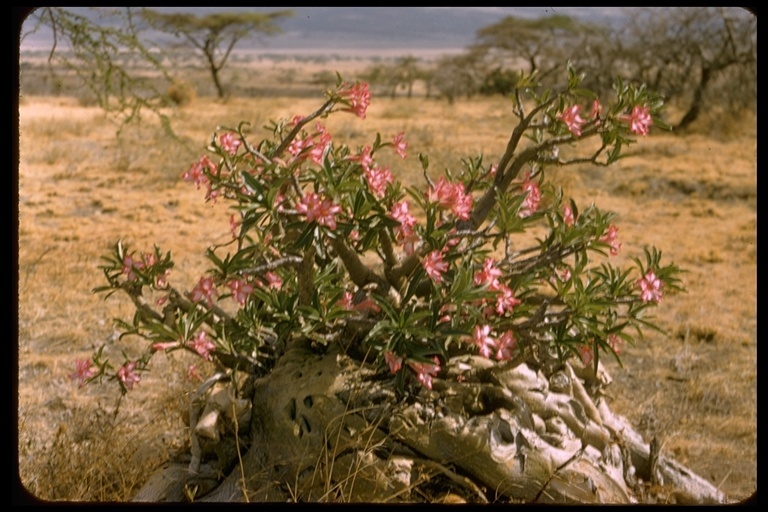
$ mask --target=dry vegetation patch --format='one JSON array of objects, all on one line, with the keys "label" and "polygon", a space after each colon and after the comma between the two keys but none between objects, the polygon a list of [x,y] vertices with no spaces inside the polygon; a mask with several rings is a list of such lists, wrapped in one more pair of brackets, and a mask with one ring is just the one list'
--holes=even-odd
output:
[{"label": "dry vegetation patch", "polygon": [[[200,96],[190,105],[171,112],[175,129],[191,144],[181,146],[150,123],[128,129],[115,141],[115,129],[97,108],[80,106],[75,98],[25,97],[20,107],[19,228],[19,470],[23,484],[39,498],[59,500],[127,500],[153,469],[184,443],[185,431],[179,415],[196,384],[185,377],[190,358],[158,356],[152,371],[119,403],[116,386],[78,388],[69,379],[76,357],[87,357],[104,342],[114,361],[121,360],[120,351],[136,356],[144,348],[132,340],[117,340],[111,318],[132,316],[130,305],[117,298],[104,302],[90,291],[102,283],[98,260],[119,237],[141,252],[151,250],[153,242],[174,254],[178,265],[171,275],[178,289],[190,289],[207,266],[202,254],[209,244],[227,241],[229,213],[223,205],[203,203],[204,192],[180,180],[181,174],[197,159],[216,125],[235,126],[244,119],[257,131],[270,119],[309,112],[318,106],[318,98],[232,98],[222,103]],[[637,153],[613,168],[555,171],[553,179],[581,204],[592,202],[616,213],[623,248],[619,260],[642,255],[643,244],[654,244],[689,273],[683,276],[688,293],[665,295],[658,316],[667,334],[652,333],[624,352],[624,369],[612,363],[611,409],[628,417],[646,437],[657,436],[673,457],[718,485],[731,498],[744,499],[756,490],[756,137],[753,131],[718,139],[701,134],[675,135],[656,132],[636,146]],[[447,168],[458,170],[460,159],[484,153],[490,163],[502,153],[512,123],[509,106],[499,97],[459,101],[453,106],[435,100],[375,98],[365,121],[343,115],[327,120],[330,133],[355,145],[370,144],[378,130],[385,139],[405,130],[410,156],[406,161],[385,161],[407,186],[424,183],[416,153],[429,153],[433,177]]]}]

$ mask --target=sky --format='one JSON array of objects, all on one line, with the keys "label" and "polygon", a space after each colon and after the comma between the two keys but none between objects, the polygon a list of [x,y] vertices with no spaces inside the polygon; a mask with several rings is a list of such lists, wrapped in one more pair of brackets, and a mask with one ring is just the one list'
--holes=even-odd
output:
[{"label": "sky", "polygon": [[[529,18],[562,14],[592,21],[618,22],[626,17],[628,11],[624,8],[524,7],[282,7],[227,7],[226,11],[255,11],[266,12],[289,9],[294,11],[295,16],[280,20],[281,34],[250,40],[239,46],[239,49],[275,53],[356,53],[379,54],[427,51],[452,52],[458,53],[474,42],[477,30],[497,22],[506,16]],[[23,39],[21,49],[36,49],[50,47],[50,33],[42,30]],[[219,10],[214,7],[158,7],[159,11],[168,12],[188,11],[199,15]],[[27,23],[21,28],[24,33],[31,24]],[[79,8],[80,12],[88,13],[87,9]]]}]

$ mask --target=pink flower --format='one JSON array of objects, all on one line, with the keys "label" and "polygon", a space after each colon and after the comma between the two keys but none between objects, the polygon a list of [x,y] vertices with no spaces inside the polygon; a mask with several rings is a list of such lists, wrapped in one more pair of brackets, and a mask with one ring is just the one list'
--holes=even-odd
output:
[{"label": "pink flower", "polygon": [[122,273],[125,274],[128,281],[134,281],[138,278],[134,270],[135,269],[141,270],[145,267],[142,261],[134,258],[133,255],[125,255],[123,259],[123,266]]},{"label": "pink flower", "polygon": [[313,144],[308,157],[317,165],[323,165],[323,157],[327,148],[330,146],[332,138],[330,134],[322,124],[318,122],[316,125],[317,132],[316,136],[319,136],[319,140]]},{"label": "pink flower", "polygon": [[118,379],[123,383],[128,390],[131,390],[135,384],[139,383],[141,379],[140,375],[135,370],[138,362],[129,362],[122,366],[117,372]]},{"label": "pink flower", "polygon": [[219,139],[221,147],[231,155],[235,155],[239,147],[242,143],[240,140],[236,139],[234,134],[230,132],[226,132],[228,133],[221,134]]},{"label": "pink flower", "polygon": [[435,250],[427,254],[422,261],[422,265],[431,279],[436,283],[442,282],[442,274],[446,272],[449,267],[448,263],[443,260],[443,251]]},{"label": "pink flower", "polygon": [[629,123],[631,133],[646,136],[649,132],[649,130],[653,123],[650,113],[650,107],[641,107],[638,105],[633,108],[631,114],[623,116],[621,118]]},{"label": "pink flower", "polygon": [[496,164],[492,164],[489,169],[489,172],[492,177],[495,177],[496,174],[498,169],[498,165]]},{"label": "pink flower", "polygon": [[444,177],[440,177],[437,183],[431,186],[427,194],[427,197],[430,202],[436,202],[439,208],[447,209],[452,207],[456,200],[456,189],[455,185],[447,181]]},{"label": "pink flower", "polygon": [[171,342],[158,342],[151,345],[151,351],[163,351],[171,348],[175,348],[179,346],[179,344],[176,340]]},{"label": "pink flower", "polygon": [[400,132],[394,137],[393,142],[394,147],[397,154],[402,158],[406,158],[406,149],[408,144],[403,140],[404,132]]},{"label": "pink flower", "polygon": [[496,263],[494,259],[489,256],[485,261],[482,270],[476,272],[474,276],[474,283],[477,287],[488,283],[488,288],[491,290],[499,290],[501,285],[498,278],[502,276],[502,271],[496,267]]},{"label": "pink flower", "polygon": [[237,238],[237,229],[241,222],[236,221],[235,215],[231,213],[229,221],[230,227],[230,231],[232,235],[233,238]]},{"label": "pink flower", "polygon": [[608,229],[608,230],[600,239],[601,242],[611,245],[610,254],[616,256],[619,252],[622,244],[617,241],[617,233],[618,229],[615,225],[611,224]]},{"label": "pink flower", "polygon": [[416,232],[411,230],[412,231],[406,234],[398,235],[398,241],[403,247],[404,252],[409,256],[415,253],[416,249],[420,244],[421,240],[419,236]]},{"label": "pink flower", "polygon": [[373,313],[377,313],[381,311],[381,309],[375,301],[368,297],[356,304],[352,304],[352,309],[356,311],[368,311]]},{"label": "pink flower", "polygon": [[502,315],[507,311],[511,313],[514,307],[522,303],[521,301],[515,297],[513,291],[505,285],[501,285],[498,296],[495,310],[498,315]]},{"label": "pink flower", "polygon": [[273,289],[280,289],[283,285],[283,281],[280,276],[269,270],[265,275],[266,281],[267,279],[267,284],[268,288]]},{"label": "pink flower", "polygon": [[277,210],[275,211],[281,212],[285,210],[283,203],[285,202],[286,198],[283,192],[278,192],[275,197],[273,207]]},{"label": "pink flower", "polygon": [[370,103],[371,96],[368,88],[368,84],[366,83],[357,82],[352,86],[340,92],[340,96],[345,99],[350,106],[350,108],[345,110],[350,111],[362,119],[365,119],[366,115],[366,111]]},{"label": "pink flower", "polygon": [[411,362],[408,363],[411,368],[416,372],[419,380],[423,385],[429,389],[432,389],[432,377],[436,376],[440,369],[438,357],[434,357],[435,364]]},{"label": "pink flower", "polygon": [[157,261],[156,255],[153,253],[145,253],[142,258],[143,266],[145,267],[149,267],[155,264]]},{"label": "pink flower", "polygon": [[213,174],[216,174],[217,167],[210,159],[208,156],[202,156],[199,161],[193,164],[192,165],[189,170],[182,174],[182,178],[186,181],[191,181],[195,183],[197,188],[199,189],[201,184],[209,185],[209,181],[204,172],[206,168]]},{"label": "pink flower", "polygon": [[213,306],[213,302],[214,298],[218,297],[218,292],[216,289],[212,278],[202,277],[192,290],[191,295],[191,300],[194,302],[199,302],[204,300],[206,304],[209,308]]},{"label": "pink flower", "polygon": [[77,359],[75,362],[75,371],[69,376],[73,380],[77,380],[79,383],[79,387],[85,386],[85,381],[94,376],[94,373],[92,368],[93,362],[89,359],[80,360],[82,359]]},{"label": "pink flower", "polygon": [[550,277],[550,281],[553,285],[556,284],[556,278],[563,282],[567,282],[572,276],[571,271],[569,267],[565,267],[558,271],[556,270],[554,275]]},{"label": "pink flower", "polygon": [[311,137],[307,137],[303,139],[297,138],[292,141],[288,148],[288,152],[295,157],[297,157],[304,151],[314,145],[314,143]]},{"label": "pink flower", "polygon": [[156,287],[160,289],[166,288],[168,284],[168,278],[170,274],[170,270],[165,270],[163,274],[156,277]]},{"label": "pink flower", "polygon": [[351,292],[345,291],[342,298],[336,303],[348,311],[353,311],[353,295]]},{"label": "pink flower", "polygon": [[402,362],[403,362],[402,358],[397,356],[390,351],[384,353],[384,358],[387,364],[389,365],[390,371],[393,374],[397,373],[402,367]]},{"label": "pink flower", "polygon": [[593,119],[597,119],[602,112],[602,107],[598,99],[593,100],[592,109],[592,115]]},{"label": "pink flower", "polygon": [[249,295],[253,292],[254,288],[253,286],[245,281],[237,279],[235,279],[228,282],[227,285],[231,290],[233,299],[239,303],[240,305],[244,305]]},{"label": "pink flower", "polygon": [[454,184],[446,181],[444,177],[441,177],[436,185],[429,190],[427,195],[429,202],[436,202],[439,208],[446,209],[451,209],[454,214],[460,219],[465,220],[469,219],[471,212],[473,201],[472,196],[464,193],[464,186],[460,183]]},{"label": "pink flower", "polygon": [[341,207],[332,203],[329,199],[320,199],[317,193],[312,192],[302,196],[301,201],[297,206],[297,210],[301,213],[305,214],[309,222],[315,221],[320,225],[326,226],[335,231],[337,226],[335,218],[335,214],[341,212]]},{"label": "pink flower", "polygon": [[203,359],[211,361],[211,352],[215,351],[215,345],[207,338],[207,334],[205,331],[201,331],[191,342],[191,346]]},{"label": "pink flower", "polygon": [[580,105],[573,105],[563,111],[559,118],[563,122],[565,123],[569,131],[574,135],[578,137],[581,136],[581,127],[586,121],[581,118],[579,114],[580,109]]},{"label": "pink flower", "polygon": [[593,353],[592,348],[587,345],[578,345],[577,349],[581,358],[581,360],[584,366],[587,366],[591,364],[593,360]]},{"label": "pink flower", "polygon": [[360,154],[346,158],[351,161],[355,161],[360,163],[360,164],[365,172],[374,165],[373,159],[371,155],[371,146],[365,146],[362,150]]},{"label": "pink flower", "polygon": [[496,342],[495,347],[494,345],[496,359],[500,361],[511,359],[513,350],[517,348],[517,340],[512,331],[505,331],[502,335]]},{"label": "pink flower", "polygon": [[[413,228],[417,224],[417,219],[409,212],[409,203],[406,201],[401,201],[394,204],[393,205],[390,211],[390,216],[394,219],[400,222],[400,226],[395,227],[394,230],[397,242],[403,244],[408,241],[412,242],[415,235]],[[411,254],[413,251],[413,244],[411,244]],[[416,241],[418,241],[418,237],[416,237]]]},{"label": "pink flower", "polygon": [[477,325],[474,330],[473,338],[473,342],[478,348],[479,354],[490,359],[492,353],[492,349],[496,346],[496,340],[490,336],[491,331],[491,327],[488,325],[481,326]]},{"label": "pink flower", "polygon": [[207,191],[205,196],[205,200],[207,201],[211,200],[215,205],[217,198],[221,195],[221,191],[218,189],[213,189],[212,183],[208,181],[207,187]]},{"label": "pink flower", "polygon": [[402,246],[407,255],[412,255],[415,251],[416,247],[420,242],[420,238],[413,228],[417,223],[417,219],[409,212],[409,203],[406,201],[401,201],[394,204],[390,211],[390,216],[394,219],[400,222],[400,226],[395,227],[394,231],[396,238],[396,242]]},{"label": "pink flower", "polygon": [[375,301],[368,297],[356,304],[354,302],[354,295],[348,291],[343,294],[342,298],[336,303],[348,311],[369,311],[373,313],[377,313],[381,311],[381,309]]},{"label": "pink flower", "polygon": [[518,217],[525,218],[536,212],[539,206],[541,199],[541,192],[537,182],[530,181],[530,171],[528,171],[525,176],[525,180],[521,186],[523,191],[527,194],[518,212]]},{"label": "pink flower", "polygon": [[662,293],[661,289],[663,285],[662,281],[657,277],[653,271],[649,270],[644,277],[638,280],[637,283],[641,290],[641,298],[643,302],[647,302],[652,301],[658,303],[661,301]]},{"label": "pink flower", "polygon": [[380,198],[385,195],[387,184],[393,182],[393,177],[388,167],[383,168],[377,167],[370,167],[364,170],[366,180],[374,195]]},{"label": "pink flower", "polygon": [[390,211],[391,217],[401,223],[401,226],[406,226],[410,227],[414,226],[417,222],[416,218],[410,213],[409,208],[409,203],[406,201],[399,201],[401,202],[394,203]]},{"label": "pink flower", "polygon": [[438,321],[439,323],[450,322],[452,317],[451,314],[455,313],[456,309],[455,305],[448,304],[444,304],[439,310],[439,314],[443,315]]},{"label": "pink flower", "polygon": [[464,193],[463,188],[458,192],[457,197],[456,203],[451,208],[453,213],[456,217],[460,219],[465,220],[469,219],[472,211],[473,200],[472,196]]},{"label": "pink flower", "polygon": [[575,222],[574,214],[572,208],[568,205],[563,205],[563,221],[566,226],[573,226]]},{"label": "pink flower", "polygon": [[615,353],[618,354],[621,352],[621,346],[624,342],[615,334],[610,334],[607,339],[608,343]]}]

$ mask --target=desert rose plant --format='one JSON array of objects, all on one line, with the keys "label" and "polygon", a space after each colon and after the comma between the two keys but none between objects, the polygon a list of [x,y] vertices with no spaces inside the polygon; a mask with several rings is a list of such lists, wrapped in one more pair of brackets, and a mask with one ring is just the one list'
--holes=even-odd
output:
[{"label": "desert rose plant", "polygon": [[[335,139],[322,122],[336,112],[365,119],[371,96],[366,83],[346,83],[341,77],[316,112],[270,123],[266,137],[255,141],[247,124],[218,128],[209,141],[208,151],[181,176],[204,192],[206,201],[225,202],[231,206],[231,243],[207,249],[212,266],[191,290],[178,290],[171,284],[172,256],[157,247],[145,254],[118,242],[101,267],[108,283],[96,292],[125,292],[137,309],[131,321],[117,320],[124,335],[136,335],[148,341],[140,354],[112,364],[100,350],[91,360],[77,361],[73,377],[81,383],[113,379],[124,393],[135,388],[156,352],[190,351],[219,370],[237,369],[265,375],[291,344],[305,344],[320,352],[335,343],[357,358],[379,366],[382,378],[391,379],[401,396],[422,386],[430,388],[448,357],[471,352],[507,366],[530,360],[553,367],[572,357],[595,370],[603,353],[618,358],[621,345],[641,336],[645,328],[656,328],[646,313],[661,302],[669,291],[682,289],[676,265],[662,263],[661,252],[650,246],[628,269],[617,269],[610,258],[621,251],[620,231],[612,214],[592,205],[580,208],[546,180],[547,168],[588,163],[607,167],[622,157],[625,148],[664,123],[658,117],[664,101],[643,87],[617,82],[613,98],[599,98],[579,87],[582,77],[570,68],[563,90],[542,90],[533,76],[521,75],[508,106],[516,122],[501,160],[489,163],[481,157],[465,159],[458,170],[430,174],[428,156],[419,154],[425,188],[404,187],[376,157],[386,151],[408,158],[407,133],[380,134],[365,147],[350,147]],[[533,228],[545,234],[535,239],[526,232]]]}]

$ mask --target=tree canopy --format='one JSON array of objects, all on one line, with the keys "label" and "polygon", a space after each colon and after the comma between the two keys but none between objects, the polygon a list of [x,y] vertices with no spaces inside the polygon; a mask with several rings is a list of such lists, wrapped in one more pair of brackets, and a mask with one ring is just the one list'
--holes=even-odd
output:
[{"label": "tree canopy", "polygon": [[571,57],[570,53],[577,47],[574,43],[594,28],[589,25],[564,15],[555,14],[547,17],[530,19],[507,16],[497,23],[482,28],[477,31],[475,48],[488,54],[495,53],[502,59],[510,57],[523,59],[527,62],[529,73],[537,71],[543,74],[553,71],[555,67]]},{"label": "tree canopy", "polygon": [[244,38],[255,33],[271,35],[281,32],[281,28],[276,24],[277,20],[294,15],[291,10],[276,11],[268,13],[246,12],[247,13],[222,12],[199,16],[189,13],[163,13],[145,8],[142,12],[143,18],[153,27],[183,38],[202,53],[205,58],[219,97],[225,96],[219,73],[225,66],[235,45]]}]

